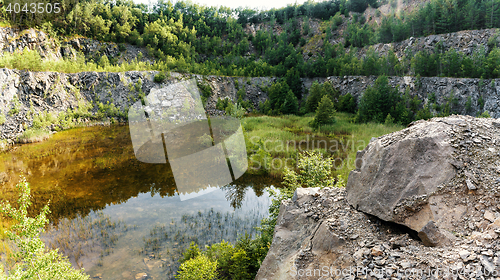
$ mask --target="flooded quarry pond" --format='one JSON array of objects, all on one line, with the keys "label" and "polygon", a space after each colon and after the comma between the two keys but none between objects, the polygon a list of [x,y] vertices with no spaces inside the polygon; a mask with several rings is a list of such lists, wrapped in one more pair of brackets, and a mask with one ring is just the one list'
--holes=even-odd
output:
[{"label": "flooded quarry pond", "polygon": [[46,142],[16,146],[10,152],[0,154],[1,200],[16,201],[18,194],[14,187],[23,175],[31,185],[33,206],[31,214],[38,213],[43,206],[50,202],[50,224],[42,236],[49,248],[57,248],[68,257],[76,268],[83,267],[91,277],[106,279],[132,279],[145,274],[152,279],[172,279],[179,266],[177,261],[192,241],[202,246],[223,241],[235,242],[239,235],[255,234],[262,218],[267,216],[270,199],[263,188],[279,184],[277,180],[270,177],[245,174],[231,184],[208,192],[177,193],[173,175],[169,164],[154,164],[142,163],[135,158],[128,126],[97,126],[69,130],[55,134]]}]

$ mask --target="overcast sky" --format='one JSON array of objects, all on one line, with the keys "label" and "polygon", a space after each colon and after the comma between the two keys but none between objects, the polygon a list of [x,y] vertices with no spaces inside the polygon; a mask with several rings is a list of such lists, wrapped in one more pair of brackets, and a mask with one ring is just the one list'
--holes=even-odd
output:
[{"label": "overcast sky", "polygon": [[[302,4],[306,0],[245,0],[241,1],[227,0],[193,0],[192,2],[208,6],[224,6],[232,8],[247,7],[267,10],[273,8],[280,8],[285,7],[289,4],[293,4],[295,3]],[[132,0],[136,3],[143,3],[148,4],[150,0]],[[156,0],[151,0],[152,3],[156,3]],[[175,0],[171,1],[175,4]]]}]

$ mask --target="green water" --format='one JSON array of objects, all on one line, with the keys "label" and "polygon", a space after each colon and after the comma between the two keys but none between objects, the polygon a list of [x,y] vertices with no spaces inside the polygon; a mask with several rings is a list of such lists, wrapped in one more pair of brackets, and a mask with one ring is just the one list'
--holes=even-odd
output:
[{"label": "green water", "polygon": [[96,276],[105,279],[135,279],[136,274],[145,273],[152,279],[171,279],[178,266],[177,259],[191,241],[206,245],[223,240],[235,241],[240,234],[254,234],[261,218],[266,216],[270,200],[263,188],[279,183],[272,178],[246,174],[231,184],[203,195],[182,201],[177,193],[174,179],[168,164],[145,164],[135,159],[127,126],[114,126],[108,127],[97,126],[70,130],[58,133],[45,142],[18,146],[6,153],[0,155],[0,173],[8,180],[1,185],[1,199],[15,200],[16,194],[14,187],[23,175],[31,185],[34,205],[32,212],[37,212],[50,201],[50,225],[43,237],[49,247],[57,247],[68,256],[75,267],[83,267],[92,277]]}]

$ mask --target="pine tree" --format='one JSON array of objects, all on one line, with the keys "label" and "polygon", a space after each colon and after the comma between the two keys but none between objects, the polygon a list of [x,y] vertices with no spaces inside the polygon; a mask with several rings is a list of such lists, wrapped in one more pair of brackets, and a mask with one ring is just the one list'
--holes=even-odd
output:
[{"label": "pine tree", "polygon": [[317,81],[314,81],[309,91],[309,94],[306,101],[306,111],[309,112],[315,112],[320,101],[323,95],[322,93],[322,89],[320,85]]},{"label": "pine tree", "polygon": [[335,122],[334,116],[335,110],[333,104],[333,103],[327,95],[323,96],[320,102],[316,111],[316,114],[313,121],[313,127],[318,127],[322,125],[331,124]]}]

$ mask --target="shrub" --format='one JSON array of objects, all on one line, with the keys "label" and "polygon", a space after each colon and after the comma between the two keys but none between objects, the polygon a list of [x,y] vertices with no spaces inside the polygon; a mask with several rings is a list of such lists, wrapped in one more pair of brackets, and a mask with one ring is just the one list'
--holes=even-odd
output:
[{"label": "shrub", "polygon": [[322,125],[331,124],[335,122],[334,116],[333,115],[335,112],[334,106],[332,102],[329,97],[327,95],[323,96],[316,111],[316,114],[312,123],[312,127],[316,128]]},{"label": "shrub", "polygon": [[26,130],[17,138],[17,142],[25,144],[27,143],[31,143],[40,142],[49,138],[51,133],[46,130],[33,128],[31,129]]},{"label": "shrub", "polygon": [[44,227],[48,222],[46,216],[50,211],[47,204],[38,216],[34,218],[28,217],[28,207],[31,205],[29,185],[24,178],[21,183],[16,186],[21,194],[18,200],[19,209],[13,208],[8,202],[0,204],[0,213],[8,216],[16,222],[7,233],[9,237],[16,245],[19,251],[13,255],[19,260],[13,269],[9,271],[8,277],[3,271],[2,267],[0,267],[0,279],[6,279],[10,280],[19,279],[38,279],[42,280],[57,279],[69,279],[73,280],[90,279],[90,276],[84,274],[84,270],[74,270],[67,258],[59,254],[57,250],[47,250],[44,243],[40,238],[40,232],[44,232]]},{"label": "shrub", "polygon": [[483,107],[484,109],[484,103],[485,105],[484,99],[482,95],[480,95],[478,99],[478,105],[482,111]]},{"label": "shrub", "polygon": [[387,125],[393,125],[394,123],[394,118],[389,114],[388,114],[385,120],[384,124]]},{"label": "shrub", "polygon": [[[213,244],[207,248],[206,253],[209,258],[213,260],[217,260],[218,268],[218,274],[222,279],[226,278],[230,275],[231,261],[234,251],[233,247],[230,243],[223,240],[222,242]],[[186,252],[184,255],[186,256]]]},{"label": "shrub", "polygon": [[332,174],[333,163],[333,159],[326,157],[326,158],[319,152],[311,151],[307,151],[299,155],[297,166],[298,173],[287,168],[285,171],[283,181],[283,185],[294,190],[298,187],[319,187],[323,188],[324,187],[333,186],[335,180]]},{"label": "shrub", "polygon": [[201,97],[203,105],[205,105],[208,99],[212,94],[212,89],[210,86],[210,85],[203,83],[199,83],[198,81],[197,85],[201,92]]},{"label": "shrub", "polygon": [[353,96],[349,93],[347,93],[339,98],[339,102],[337,103],[337,107],[338,111],[350,113],[355,113],[356,111],[357,103],[355,97]]},{"label": "shrub", "polygon": [[230,102],[229,98],[220,99],[220,97],[217,101],[216,105],[216,109],[223,111],[227,108],[229,102]]},{"label": "shrub", "polygon": [[230,273],[233,279],[250,280],[255,278],[249,273],[250,259],[248,256],[246,251],[242,249],[238,249],[237,251],[232,254],[231,261],[232,263],[230,267]]},{"label": "shrub", "polygon": [[271,155],[267,150],[264,145],[263,139],[259,139],[255,145],[251,148],[252,152],[254,152],[250,157],[251,168],[254,170],[261,170],[262,172],[266,173],[270,171],[270,163],[272,159]]},{"label": "shrub", "polygon": [[316,81],[314,81],[309,91],[309,94],[306,100],[306,111],[309,112],[315,112],[320,101],[322,96],[322,90],[320,84]]},{"label": "shrub", "polygon": [[198,143],[204,147],[209,147],[213,145],[213,140],[211,136],[205,133],[205,134],[199,137],[198,139]]},{"label": "shrub", "polygon": [[125,45],[121,43],[122,44],[118,44],[118,48],[120,52],[122,52],[126,51],[126,49]]},{"label": "shrub", "polygon": [[18,95],[14,95],[13,100],[12,99],[13,106],[8,113],[10,117],[18,114],[20,111],[21,104],[17,96]]},{"label": "shrub", "polygon": [[217,261],[210,260],[207,256],[203,254],[199,254],[199,255],[182,263],[180,266],[178,273],[175,277],[180,280],[210,280],[214,279],[217,275],[216,271],[217,267]]},{"label": "shrub", "polygon": [[157,74],[154,77],[154,82],[158,83],[162,83],[164,80],[165,82],[166,76],[164,72],[161,72]]},{"label": "shrub", "polygon": [[430,93],[428,98],[428,102],[431,103],[431,104],[436,102],[436,97],[435,93]]},{"label": "shrub", "polygon": [[2,125],[6,122],[6,118],[4,114],[0,113],[0,125]]},{"label": "shrub", "polygon": [[296,114],[298,111],[298,101],[296,97],[285,81],[281,81],[283,82],[278,82],[272,85],[269,90],[269,99],[271,107],[274,112],[278,114],[282,113],[283,114]]},{"label": "shrub", "polygon": [[424,108],[418,111],[416,117],[417,120],[423,119],[425,120],[429,119],[433,117],[433,115],[428,105],[427,104]]},{"label": "shrub", "polygon": [[189,248],[187,249],[186,250],[183,255],[183,258],[179,260],[182,263],[191,259],[196,258],[199,254],[200,256],[200,250],[197,244],[196,244],[192,241],[190,244]]},{"label": "shrub", "polygon": [[468,96],[465,106],[466,113],[470,113],[470,112],[472,108],[472,103],[471,96]]},{"label": "shrub", "polygon": [[480,116],[479,114],[479,118],[491,118],[491,117],[488,111],[484,111]]}]

